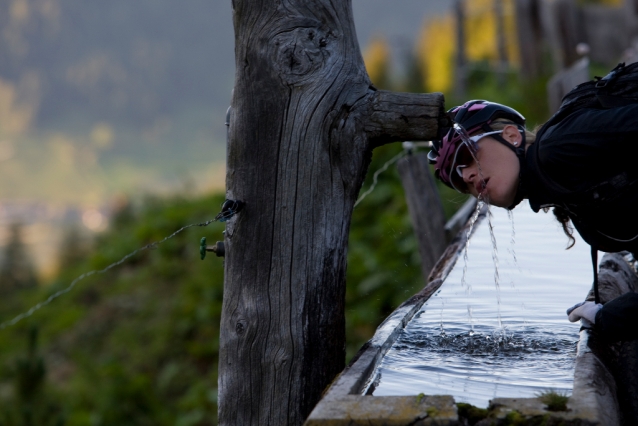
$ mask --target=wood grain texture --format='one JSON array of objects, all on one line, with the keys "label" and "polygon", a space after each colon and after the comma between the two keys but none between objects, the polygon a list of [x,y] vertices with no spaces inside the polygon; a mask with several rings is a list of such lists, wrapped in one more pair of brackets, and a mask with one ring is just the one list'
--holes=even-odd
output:
[{"label": "wood grain texture", "polygon": [[[352,209],[370,161],[372,147],[407,134],[432,139],[438,131],[438,111],[443,111],[443,95],[379,94],[371,85],[360,54],[353,23],[350,1],[310,0],[233,0],[237,78],[232,101],[227,154],[227,197],[246,202],[243,211],[227,222],[224,295],[220,335],[219,396],[219,420],[221,425],[302,425],[324,389],[345,366],[345,276],[347,243]],[[402,109],[404,101],[407,117],[421,117],[406,123],[391,108]],[[426,129],[409,129],[427,122]]]}]

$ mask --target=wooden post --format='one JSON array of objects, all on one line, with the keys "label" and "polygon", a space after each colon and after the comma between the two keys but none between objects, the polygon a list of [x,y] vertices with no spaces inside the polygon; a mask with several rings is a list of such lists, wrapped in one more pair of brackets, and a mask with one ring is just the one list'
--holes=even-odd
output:
[{"label": "wooden post", "polygon": [[578,59],[578,55],[576,51],[576,45],[583,40],[582,29],[579,23],[579,13],[575,0],[543,0],[541,4],[541,21],[545,38],[548,44],[552,54],[553,62],[555,73],[569,66]]},{"label": "wooden post", "polygon": [[585,57],[570,67],[554,75],[547,83],[547,89],[549,108],[550,113],[555,113],[559,108],[563,98],[566,94],[579,84],[590,80],[589,73],[589,59]]},{"label": "wooden post", "polygon": [[246,202],[243,210],[227,222],[225,237],[225,279],[220,335],[219,376],[219,425],[301,425],[325,388],[345,366],[345,276],[347,243],[352,210],[375,147],[389,142],[407,140],[430,140],[436,136],[440,125],[449,125],[445,117],[442,94],[413,94],[376,91],[367,76],[355,33],[350,0],[233,0],[236,64],[236,77],[231,111],[227,157],[227,198]]},{"label": "wooden post", "polygon": [[500,86],[506,84],[506,73],[509,67],[507,49],[505,27],[505,14],[503,0],[495,0],[496,35],[497,39],[498,64],[497,67],[497,78]]},{"label": "wooden post", "polygon": [[444,251],[447,245],[445,230],[445,218],[443,208],[434,179],[429,170],[429,165],[426,153],[418,153],[402,158],[397,165],[404,189],[412,223],[417,237],[422,264],[423,279],[427,280],[430,272]]},{"label": "wooden post", "polygon": [[582,6],[582,27],[585,34],[584,38],[591,48],[590,57],[594,62],[601,62],[612,68],[620,60],[626,49],[630,47],[635,39],[636,32],[636,16],[631,4],[626,3],[624,7],[612,7],[600,4],[587,4]]},{"label": "wooden post", "polygon": [[456,98],[461,100],[466,97],[467,85],[467,65],[465,47],[466,43],[465,36],[465,0],[456,0],[454,9],[456,28],[456,49],[455,84],[454,93]]},{"label": "wooden post", "polygon": [[516,0],[515,5],[515,12],[518,40],[521,62],[521,73],[524,78],[529,80],[538,77],[542,72],[542,57],[543,49],[542,34],[540,16],[540,0]]}]

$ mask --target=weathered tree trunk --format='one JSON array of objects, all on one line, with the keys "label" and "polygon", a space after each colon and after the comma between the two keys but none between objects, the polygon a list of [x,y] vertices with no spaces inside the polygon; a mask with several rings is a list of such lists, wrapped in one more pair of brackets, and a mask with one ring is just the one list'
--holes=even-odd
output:
[{"label": "weathered tree trunk", "polygon": [[245,201],[244,210],[227,222],[224,297],[221,325],[219,375],[219,420],[221,425],[300,425],[320,397],[321,392],[344,366],[345,350],[344,302],[347,241],[352,209],[375,146],[397,140],[427,140],[435,137],[444,113],[442,94],[403,94],[374,90],[367,76],[356,39],[350,0],[233,0],[236,52],[236,79],[231,111],[227,164],[227,198]]}]

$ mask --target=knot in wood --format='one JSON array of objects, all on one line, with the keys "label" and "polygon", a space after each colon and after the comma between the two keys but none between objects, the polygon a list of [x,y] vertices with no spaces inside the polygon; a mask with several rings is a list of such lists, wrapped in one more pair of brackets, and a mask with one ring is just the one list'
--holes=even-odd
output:
[{"label": "knot in wood", "polygon": [[242,336],[245,334],[246,330],[246,325],[244,320],[240,320],[236,323],[235,328],[235,330],[238,336]]},{"label": "knot in wood", "polygon": [[271,41],[271,48],[275,62],[275,68],[286,84],[297,85],[316,78],[317,71],[324,67],[328,54],[329,34],[318,28],[310,27],[297,27],[277,34]]}]

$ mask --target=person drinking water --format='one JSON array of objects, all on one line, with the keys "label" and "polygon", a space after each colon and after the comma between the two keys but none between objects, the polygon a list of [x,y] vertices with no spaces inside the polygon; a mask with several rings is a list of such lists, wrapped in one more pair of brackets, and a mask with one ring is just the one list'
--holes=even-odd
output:
[{"label": "person drinking water", "polygon": [[[564,231],[573,241],[571,223],[592,249],[592,257],[595,265],[597,249],[608,252],[630,251],[638,259],[638,169],[636,157],[638,153],[638,103],[608,108],[581,108],[555,123],[549,122],[536,133],[525,128],[525,117],[509,106],[483,100],[473,100],[447,111],[454,126],[444,130],[438,140],[433,141],[428,157],[435,170],[435,176],[445,184],[462,193],[469,194],[495,206],[512,209],[526,198],[535,212],[552,208]],[[592,328],[610,341],[638,339],[638,293],[628,293],[602,305],[598,300],[579,303],[567,310],[569,320],[573,322],[580,320],[583,326]],[[597,294],[597,276],[593,285]]]}]

